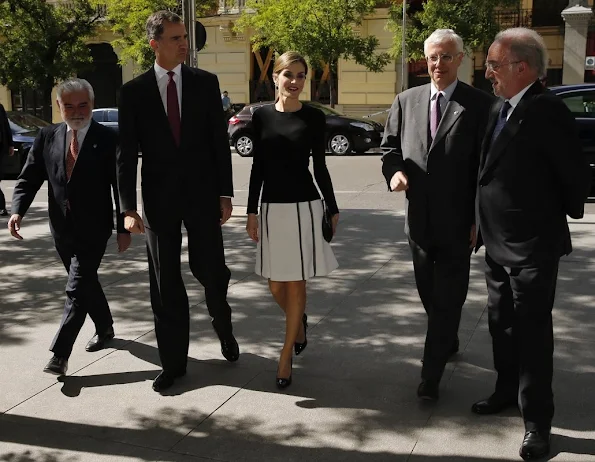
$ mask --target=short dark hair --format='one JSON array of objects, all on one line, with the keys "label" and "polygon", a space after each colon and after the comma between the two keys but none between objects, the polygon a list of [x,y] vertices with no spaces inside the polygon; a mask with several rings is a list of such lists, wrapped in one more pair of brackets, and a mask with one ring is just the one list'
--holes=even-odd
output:
[{"label": "short dark hair", "polygon": [[183,22],[181,17],[175,13],[167,10],[161,10],[152,14],[147,20],[146,24],[146,28],[147,36],[149,40],[159,40],[163,34],[164,28],[164,22],[177,23],[181,23]]}]

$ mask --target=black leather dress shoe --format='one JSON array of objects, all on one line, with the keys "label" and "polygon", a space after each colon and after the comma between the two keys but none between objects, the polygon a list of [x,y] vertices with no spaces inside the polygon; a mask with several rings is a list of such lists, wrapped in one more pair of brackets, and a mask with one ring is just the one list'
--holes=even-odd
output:
[{"label": "black leather dress shoe", "polygon": [[420,399],[428,401],[437,401],[439,398],[439,383],[433,380],[423,380],[418,387],[417,391],[417,395]]},{"label": "black leather dress shoe", "polygon": [[526,432],[518,454],[525,460],[532,460],[541,458],[547,455],[550,450],[550,431],[529,431],[531,432]]},{"label": "black leather dress shoe", "polygon": [[155,392],[161,392],[170,388],[174,383],[176,379],[182,377],[187,373],[185,371],[178,373],[169,373],[163,370],[154,380],[152,387]]},{"label": "black leather dress shoe", "polygon": [[43,371],[47,373],[55,374],[56,375],[61,376],[66,374],[68,367],[68,362],[67,358],[58,357],[54,355],[45,367]]},{"label": "black leather dress shoe", "polygon": [[496,392],[486,399],[477,402],[472,405],[472,412],[482,415],[486,415],[498,413],[509,407],[518,406],[518,401],[516,395],[515,397],[501,393]]},{"label": "black leather dress shoe", "polygon": [[109,330],[102,334],[96,334],[90,339],[85,348],[86,352],[93,352],[98,351],[104,348],[109,341],[113,339],[115,335],[113,327],[110,327]]},{"label": "black leather dress shoe", "polygon": [[221,344],[221,352],[225,359],[230,362],[234,362],[238,360],[240,354],[239,350],[239,346],[233,334],[227,335],[221,335],[215,326],[214,322],[213,320],[212,324],[215,331],[216,332]]}]

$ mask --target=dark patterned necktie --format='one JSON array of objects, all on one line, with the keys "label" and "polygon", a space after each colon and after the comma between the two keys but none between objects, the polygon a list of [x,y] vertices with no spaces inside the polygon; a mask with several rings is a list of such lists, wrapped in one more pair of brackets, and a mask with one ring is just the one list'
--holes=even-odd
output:
[{"label": "dark patterned necktie", "polygon": [[175,73],[171,71],[168,72],[169,80],[167,86],[167,113],[169,122],[176,145],[179,146],[181,137],[181,124],[177,88],[176,84],[173,78]]},{"label": "dark patterned necktie", "polygon": [[67,154],[66,159],[66,171],[67,179],[69,180],[71,176],[78,156],[79,150],[77,135],[77,131],[72,129],[72,137]]},{"label": "dark patterned necktie", "polygon": [[501,108],[499,112],[498,117],[491,140],[491,145],[493,145],[495,141],[504,127],[507,121],[507,117],[509,109],[513,106],[507,101],[505,101]]},{"label": "dark patterned necktie", "polygon": [[442,93],[437,93],[436,96],[434,105],[432,107],[430,121],[430,132],[432,140],[434,139],[439,126],[442,114],[441,113],[441,109],[440,102],[441,104]]}]

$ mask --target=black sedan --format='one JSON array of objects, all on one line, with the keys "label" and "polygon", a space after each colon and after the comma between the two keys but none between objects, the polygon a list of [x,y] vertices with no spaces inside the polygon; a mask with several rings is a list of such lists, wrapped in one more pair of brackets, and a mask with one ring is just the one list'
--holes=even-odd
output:
[{"label": "black sedan", "polygon": [[[384,127],[377,122],[370,119],[348,117],[335,110],[315,102],[303,101],[303,103],[320,109],[326,115],[326,134],[328,151],[336,155],[345,155],[354,152],[361,154],[370,149],[379,147],[382,139]],[[261,102],[247,105],[228,120],[228,132],[230,145],[234,146],[238,154],[245,157],[252,155],[253,146],[252,115],[255,109],[266,104],[274,104],[271,102]]]},{"label": "black sedan", "polygon": [[7,112],[8,119],[12,134],[15,151],[13,156],[4,156],[2,160],[2,166],[1,170],[6,178],[13,178],[19,175],[24,165],[29,151],[38,132],[44,127],[51,124],[30,114],[23,112],[18,112]]},{"label": "black sedan", "polygon": [[595,198],[595,84],[577,84],[573,85],[566,85],[551,87],[549,90],[558,95],[564,102],[571,111],[575,118],[579,129],[579,134],[582,144],[584,153],[590,166],[592,174],[591,192],[590,196]]}]

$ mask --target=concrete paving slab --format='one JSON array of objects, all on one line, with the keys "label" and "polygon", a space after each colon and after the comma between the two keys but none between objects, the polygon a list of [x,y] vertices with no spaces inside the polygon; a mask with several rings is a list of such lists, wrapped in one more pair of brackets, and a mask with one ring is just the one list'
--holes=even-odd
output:
[{"label": "concrete paving slab", "polygon": [[188,374],[162,396],[151,389],[151,383],[161,369],[153,364],[158,354],[155,344],[141,344],[134,342],[79,371],[73,376],[62,378],[53,386],[3,415],[9,421],[20,422],[24,417],[52,421],[54,429],[153,449],[168,450],[253,378],[258,373],[244,368],[225,367],[207,362],[190,361],[188,365]]},{"label": "concrete paving slab", "polygon": [[[0,460],[7,462],[137,462],[145,461],[166,462],[185,462],[213,460],[192,456],[188,456],[169,451],[161,451],[148,449],[134,445],[124,444],[100,438],[94,438],[80,435],[80,433],[94,433],[90,428],[82,429],[76,424],[62,425],[63,431],[55,430],[56,423],[42,419],[25,417],[15,420],[7,421],[5,417],[0,417],[0,433],[2,437],[2,444],[0,448]],[[101,429],[96,429],[95,433],[101,433]]]},{"label": "concrete paving slab", "polygon": [[232,461],[365,460],[405,460],[412,449],[419,433],[429,415],[414,402],[403,398],[403,393],[388,383],[305,377],[295,369],[293,384],[289,390],[277,391],[274,385],[274,374],[261,374],[174,447],[175,451]]}]

